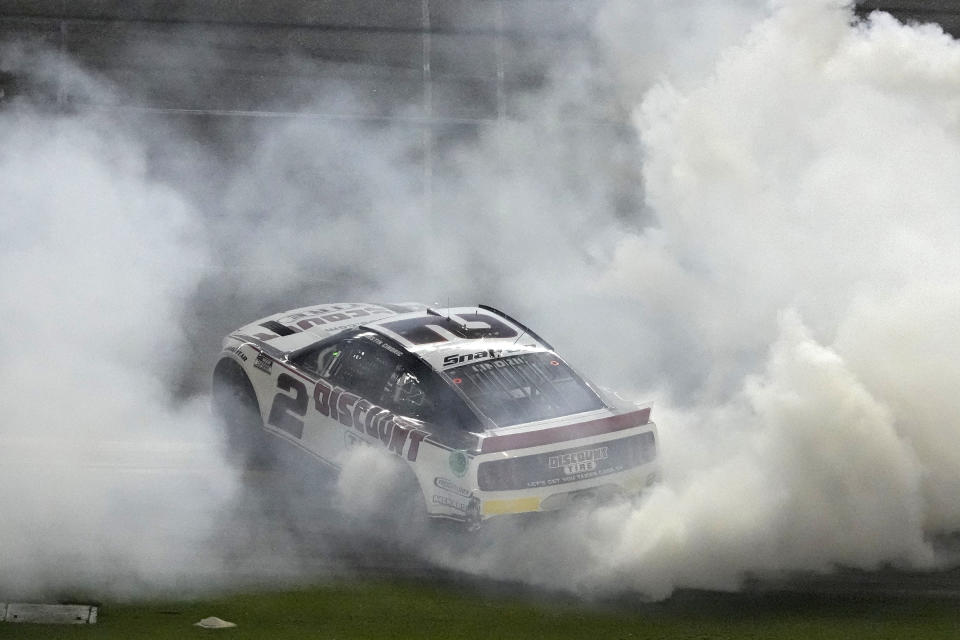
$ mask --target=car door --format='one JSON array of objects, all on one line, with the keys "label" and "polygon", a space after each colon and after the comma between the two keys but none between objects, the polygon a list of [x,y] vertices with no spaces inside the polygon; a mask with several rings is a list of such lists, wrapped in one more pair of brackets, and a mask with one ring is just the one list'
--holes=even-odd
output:
[{"label": "car door", "polygon": [[428,365],[368,331],[358,330],[344,337],[327,342],[295,357],[292,362],[295,370],[304,375],[293,375],[293,371],[282,373],[277,377],[277,390],[267,420],[268,427],[334,466],[340,466],[344,450],[362,443],[385,448],[412,463],[416,462],[424,439],[430,434],[447,448],[464,448],[476,426],[476,419]]},{"label": "car door", "polygon": [[383,406],[401,416],[424,423],[424,427],[432,434],[432,440],[454,448],[463,448],[475,442],[472,434],[483,430],[474,415],[437,374],[424,362],[412,356],[402,359],[384,386],[383,394],[380,401]]},{"label": "car door", "polygon": [[[365,331],[356,331],[347,336],[324,343],[293,358],[295,369],[313,379],[308,392],[300,382],[291,376],[278,378],[278,392],[267,421],[268,426],[283,432],[285,436],[333,466],[341,466],[343,451],[362,441],[375,443],[364,431],[362,423],[367,416],[376,413],[386,416],[387,412],[377,405],[384,392],[384,388],[398,367],[402,353]],[[308,396],[310,400],[305,406],[303,400]]]},{"label": "car door", "polygon": [[466,405],[426,363],[412,356],[401,360],[385,386],[381,404],[392,412],[413,422],[419,430],[430,435],[419,444],[416,460],[405,456],[418,480],[428,514],[461,520],[468,519],[473,503],[473,491],[465,477],[469,463],[468,450],[476,447],[476,433],[482,430],[480,423]]}]

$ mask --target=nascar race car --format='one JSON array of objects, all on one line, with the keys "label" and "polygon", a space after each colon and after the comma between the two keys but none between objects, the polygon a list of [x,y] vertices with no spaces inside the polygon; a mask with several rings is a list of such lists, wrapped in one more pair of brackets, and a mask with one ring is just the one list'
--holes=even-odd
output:
[{"label": "nascar race car", "polygon": [[419,487],[429,516],[475,524],[497,515],[556,510],[583,499],[638,493],[657,479],[657,428],[650,418],[650,407],[629,403],[584,381],[539,335],[501,311],[488,306],[434,309],[418,304],[335,303],[301,308],[276,314],[244,326],[227,336],[213,374],[213,407],[228,422],[230,445],[252,462],[270,447],[269,437],[284,439],[336,469],[353,446],[375,446],[402,461]]}]

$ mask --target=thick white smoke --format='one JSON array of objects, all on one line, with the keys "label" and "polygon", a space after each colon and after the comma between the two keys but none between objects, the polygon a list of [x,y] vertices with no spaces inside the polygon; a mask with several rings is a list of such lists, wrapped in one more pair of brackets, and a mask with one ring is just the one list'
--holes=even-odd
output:
[{"label": "thick white smoke", "polygon": [[960,426],[960,409],[951,390],[958,385],[956,322],[960,298],[957,286],[960,188],[960,45],[935,26],[910,27],[882,13],[852,26],[850,10],[827,3],[796,2],[779,5],[737,44],[725,49],[700,81],[674,85],[667,79],[647,91],[634,116],[643,144],[646,199],[657,221],[641,233],[622,235],[601,282],[606,294],[633,298],[646,310],[636,322],[678,323],[684,330],[675,344],[644,343],[636,358],[658,353],[660,363],[696,361],[697,396],[663,393],[671,402],[658,408],[666,481],[641,504],[602,508],[563,525],[537,531],[538,544],[513,552],[494,545],[475,567],[584,588],[632,587],[660,597],[680,586],[736,588],[746,576],[853,566],[872,569],[884,563],[923,568],[936,562],[927,535],[956,528],[960,512],[955,501],[960,463],[952,442]]},{"label": "thick white smoke", "polygon": [[[431,557],[477,572],[579,590],[634,588],[659,597],[681,586],[737,587],[745,576],[890,563],[924,568],[937,562],[926,537],[959,526],[960,454],[951,444],[960,416],[952,391],[960,382],[956,245],[960,237],[960,45],[935,26],[904,26],[883,13],[857,24],[850,9],[835,2],[624,2],[606,2],[595,19],[596,57],[569,50],[544,87],[526,96],[517,116],[473,139],[449,143],[435,169],[431,207],[426,207],[419,132],[393,127],[366,128],[341,121],[298,120],[265,124],[237,163],[225,167],[181,141],[92,116],[43,116],[25,107],[1,113],[0,300],[6,323],[0,379],[3,417],[3,512],[20,514],[0,523],[0,587],[19,589],[55,584],[65,565],[81,586],[118,577],[152,586],[198,581],[221,568],[216,517],[228,505],[236,479],[215,453],[217,435],[197,403],[171,402],[172,381],[184,364],[204,368],[182,349],[184,336],[215,350],[220,334],[256,315],[319,300],[356,298],[491,301],[535,326],[596,381],[658,400],[653,413],[660,428],[665,482],[644,500],[568,514],[561,521],[523,533],[497,527],[468,553],[438,542]],[[150,464],[190,468],[174,482],[117,483],[94,469],[139,455],[158,456]],[[352,499],[373,467],[363,458],[340,479],[341,492]],[[631,109],[633,127],[602,130],[583,124]],[[70,72],[84,91],[104,93],[86,74]],[[230,519],[232,529],[262,526]]]},{"label": "thick white smoke", "polygon": [[0,338],[0,403],[3,407],[0,454],[0,590],[22,594],[48,587],[62,590],[92,584],[114,594],[144,583],[171,586],[184,566],[192,564],[201,572],[218,568],[198,552],[214,525],[214,510],[232,491],[233,479],[219,461],[219,435],[211,425],[205,403],[191,402],[173,408],[168,373],[184,346],[180,317],[206,262],[206,249],[198,240],[197,213],[171,188],[150,179],[144,149],[109,122],[93,117],[49,117],[26,110],[12,110],[0,115],[0,301],[5,325]]}]

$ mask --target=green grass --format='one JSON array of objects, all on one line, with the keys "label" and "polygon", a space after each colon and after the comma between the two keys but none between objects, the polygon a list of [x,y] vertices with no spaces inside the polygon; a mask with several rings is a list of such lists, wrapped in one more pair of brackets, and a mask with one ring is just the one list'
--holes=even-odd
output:
[{"label": "green grass", "polygon": [[[292,639],[411,638],[576,638],[609,640],[654,638],[713,639],[795,638],[800,639],[902,638],[925,639],[960,637],[960,602],[940,599],[886,599],[879,597],[683,593],[665,602],[653,604],[621,600],[603,605],[580,603],[563,596],[483,594],[474,589],[411,582],[347,583],[291,591],[231,595],[203,601],[102,604],[97,625],[62,626],[0,623],[0,638],[187,639],[204,637]],[[205,630],[191,625],[207,616],[215,616],[237,623],[235,629]]]}]

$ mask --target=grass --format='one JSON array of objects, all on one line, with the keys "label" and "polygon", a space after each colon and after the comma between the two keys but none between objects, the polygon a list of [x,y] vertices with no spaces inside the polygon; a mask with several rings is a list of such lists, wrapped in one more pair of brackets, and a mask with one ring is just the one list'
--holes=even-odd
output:
[{"label": "grass", "polygon": [[[483,638],[686,639],[747,639],[952,638],[960,637],[960,608],[955,600],[925,598],[908,600],[848,595],[835,597],[781,594],[752,595],[685,592],[660,604],[620,601],[600,605],[580,603],[563,596],[484,594],[473,588],[399,581],[391,582],[344,583],[291,591],[228,595],[203,601],[102,604],[98,624],[69,626],[0,623],[0,638],[143,639],[188,640],[212,635],[234,639],[274,639],[431,638],[460,639]],[[234,629],[204,630],[191,625],[207,616],[215,616],[237,623]]]}]

